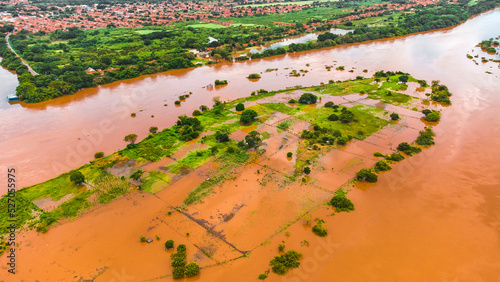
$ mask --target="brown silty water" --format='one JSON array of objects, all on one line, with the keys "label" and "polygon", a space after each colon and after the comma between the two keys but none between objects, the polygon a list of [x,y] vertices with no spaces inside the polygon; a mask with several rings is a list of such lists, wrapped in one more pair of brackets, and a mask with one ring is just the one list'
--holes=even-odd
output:
[{"label": "brown silty water", "polygon": [[[31,184],[56,176],[60,172],[52,168],[57,163],[72,168],[87,162],[96,151],[111,152],[126,145],[120,140],[130,132],[145,138],[149,126],[170,127],[181,113],[189,113],[202,104],[208,104],[215,95],[227,100],[245,96],[255,89],[283,89],[288,86],[311,85],[363,75],[362,70],[400,70],[427,81],[438,79],[451,89],[453,106],[443,108],[442,120],[435,128],[437,144],[393,166],[393,170],[381,174],[378,183],[349,186],[349,195],[356,207],[355,212],[332,215],[332,210],[321,204],[330,199],[333,191],[350,179],[356,170],[374,164],[373,151],[387,153],[400,142],[413,140],[423,125],[417,118],[410,116],[370,137],[326,154],[313,169],[312,181],[306,185],[288,183],[279,173],[294,170],[284,154],[297,143],[285,143],[281,150],[260,158],[258,163],[233,170],[234,179],[227,180],[202,202],[187,208],[184,215],[175,211],[170,216],[166,214],[181,203],[188,193],[208,176],[213,164],[207,163],[156,194],[133,193],[107,205],[96,208],[75,220],[51,228],[46,235],[30,231],[20,236],[19,271],[14,280],[21,279],[42,281],[92,279],[99,281],[134,281],[171,279],[169,251],[163,250],[162,243],[169,238],[188,246],[188,261],[196,260],[203,268],[200,275],[190,280],[217,281],[250,281],[269,268],[268,263],[278,253],[277,246],[284,241],[287,249],[293,248],[303,253],[300,267],[282,278],[274,274],[269,275],[268,281],[328,281],[338,277],[346,281],[388,281],[457,280],[496,281],[500,272],[500,149],[500,123],[496,114],[499,107],[500,71],[483,65],[476,65],[464,56],[472,46],[485,39],[498,36],[500,23],[500,9],[474,18],[456,28],[398,38],[295,54],[262,60],[170,72],[113,84],[36,105],[20,105],[2,108],[2,162],[3,166],[18,165],[22,183]],[[330,234],[325,238],[316,237],[302,216],[325,219]],[[82,131],[101,130],[103,141],[96,140],[88,154],[78,153],[87,137]],[[271,132],[271,137],[266,141],[269,148],[280,148],[285,135],[271,130],[272,123],[255,129]],[[228,86],[210,91],[202,88],[216,79],[228,79]],[[179,108],[172,107],[174,99],[188,90],[194,93]],[[355,66],[354,73],[326,70],[324,64],[345,65],[347,70]],[[286,68],[309,69],[305,76],[289,78]],[[262,78],[255,83],[244,78],[249,74],[262,71]],[[138,242],[140,236],[153,237],[152,244]],[[77,154],[73,163],[67,160],[72,148]],[[252,251],[248,257],[232,260],[248,251]],[[99,129],[108,120],[112,129]],[[278,68],[278,72],[264,72],[268,68]],[[130,112],[136,112],[138,117],[131,119]],[[3,256],[1,272],[6,272]]]}]

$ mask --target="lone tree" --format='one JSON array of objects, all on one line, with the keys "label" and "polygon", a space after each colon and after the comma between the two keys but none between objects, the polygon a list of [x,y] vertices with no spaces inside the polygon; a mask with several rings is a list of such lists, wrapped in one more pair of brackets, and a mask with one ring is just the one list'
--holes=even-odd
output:
[{"label": "lone tree", "polygon": [[129,144],[134,144],[137,139],[138,136],[135,134],[130,134],[124,137],[124,141],[131,143]]},{"label": "lone tree", "polygon": [[244,110],[241,115],[240,118],[240,122],[246,124],[247,124],[253,121],[257,115],[258,115],[256,111],[252,110]]},{"label": "lone tree", "polygon": [[158,131],[158,127],[150,127],[149,130],[150,133],[156,133]]},{"label": "lone tree", "polygon": [[242,103],[238,103],[236,106],[236,111],[243,111],[245,108],[244,104]]},{"label": "lone tree", "polygon": [[398,114],[396,113],[392,113],[390,116],[391,120],[399,120],[400,118]]},{"label": "lone tree", "polygon": [[306,104],[313,104],[317,102],[317,96],[311,93],[303,93],[299,99],[299,103]]},{"label": "lone tree", "polygon": [[165,242],[165,249],[172,249],[174,246],[174,242],[173,240],[169,240]]},{"label": "lone tree", "polygon": [[186,277],[190,277],[194,276],[198,274],[200,270],[200,268],[196,262],[190,262],[190,263],[186,265],[185,269],[185,273]]},{"label": "lone tree", "polygon": [[85,182],[85,178],[83,174],[79,171],[72,171],[70,175],[70,181],[74,182],[76,185],[80,185]]},{"label": "lone tree", "polygon": [[225,142],[229,141],[229,134],[228,130],[223,128],[224,129],[218,130],[217,131],[215,135],[215,138],[217,142],[222,143],[220,142]]},{"label": "lone tree", "polygon": [[370,182],[372,183],[377,182],[378,178],[378,174],[374,173],[372,169],[364,168],[362,169],[356,173],[356,176],[357,180]]},{"label": "lone tree", "polygon": [[248,148],[257,148],[260,144],[261,140],[260,137],[260,133],[254,130],[250,132],[249,132],[247,136],[245,136],[245,141],[247,145]]}]

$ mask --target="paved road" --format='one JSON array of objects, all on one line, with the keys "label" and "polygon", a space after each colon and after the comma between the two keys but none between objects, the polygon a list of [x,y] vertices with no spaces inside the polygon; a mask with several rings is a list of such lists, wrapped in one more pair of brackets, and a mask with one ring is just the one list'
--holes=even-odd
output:
[{"label": "paved road", "polygon": [[30,65],[19,56],[11,46],[9,40],[9,38],[11,34],[10,32],[5,38],[8,48],[18,57],[19,57],[24,65],[28,68],[29,72],[33,75],[38,75],[38,73],[32,69]]}]

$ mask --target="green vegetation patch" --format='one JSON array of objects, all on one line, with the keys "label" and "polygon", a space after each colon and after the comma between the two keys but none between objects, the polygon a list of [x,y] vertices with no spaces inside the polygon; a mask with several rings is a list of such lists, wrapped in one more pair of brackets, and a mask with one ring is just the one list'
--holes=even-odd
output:
[{"label": "green vegetation patch", "polygon": [[412,98],[412,97],[408,95],[390,91],[388,90],[378,90],[374,93],[370,93],[369,98],[374,99],[379,99],[383,101],[385,103],[397,105],[403,104],[407,105],[411,102]]},{"label": "green vegetation patch", "polygon": [[334,207],[336,212],[342,212],[340,211],[348,212],[352,211],[355,209],[353,204],[351,200],[347,198],[346,193],[342,188],[340,189],[339,189],[335,192],[335,196],[328,203]]},{"label": "green vegetation patch", "polygon": [[298,115],[297,118],[305,120],[313,124],[315,124],[333,131],[336,130],[340,131],[342,135],[353,136],[354,138],[362,140],[389,124],[389,122],[374,115],[375,114],[382,116],[385,112],[383,110],[374,107],[362,105],[357,105],[347,109],[354,114],[354,121],[349,123],[344,123],[340,121],[331,121],[327,118],[335,112],[329,108],[321,107],[312,109],[303,114]]},{"label": "green vegetation patch", "polygon": [[178,173],[184,168],[194,169],[209,161],[209,160],[212,156],[210,151],[207,149],[203,150],[201,150],[193,151],[189,152],[184,158],[172,164],[167,166],[168,167],[170,168],[169,172],[176,174]]},{"label": "green vegetation patch", "polygon": [[282,275],[286,274],[291,268],[295,268],[299,267],[300,263],[299,261],[302,256],[302,254],[301,253],[294,250],[289,250],[284,254],[280,256],[276,256],[273,260],[272,259],[269,265],[272,267],[272,271],[277,274]]},{"label": "green vegetation patch", "polygon": [[140,159],[152,161],[159,161],[163,157],[167,156],[168,157],[172,155],[176,151],[180,145],[185,143],[179,140],[179,134],[173,129],[166,129],[158,133],[148,135],[145,139],[140,142],[136,144],[129,145],[124,149],[119,151],[119,155],[125,156],[131,159],[140,160]]},{"label": "green vegetation patch", "polygon": [[153,171],[148,172],[147,176],[146,176],[142,178],[141,189],[150,193],[154,193],[166,187],[169,183],[171,179],[168,175],[160,171],[155,170],[151,170]]}]

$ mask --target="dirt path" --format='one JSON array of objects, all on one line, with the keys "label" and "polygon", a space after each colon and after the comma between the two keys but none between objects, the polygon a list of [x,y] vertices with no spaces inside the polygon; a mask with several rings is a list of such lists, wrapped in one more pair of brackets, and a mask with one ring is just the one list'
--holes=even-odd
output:
[{"label": "dirt path", "polygon": [[24,65],[28,68],[29,72],[33,75],[38,75],[38,73],[32,69],[30,65],[23,59],[19,56],[11,46],[9,40],[9,38],[11,34],[10,32],[5,38],[8,48],[18,57],[20,58],[23,64]]}]

